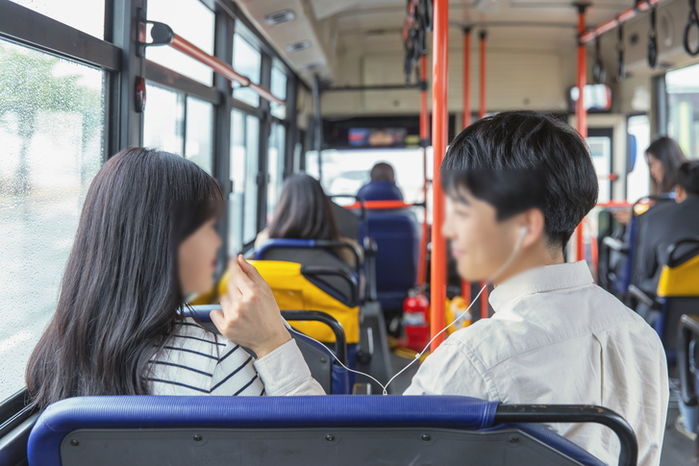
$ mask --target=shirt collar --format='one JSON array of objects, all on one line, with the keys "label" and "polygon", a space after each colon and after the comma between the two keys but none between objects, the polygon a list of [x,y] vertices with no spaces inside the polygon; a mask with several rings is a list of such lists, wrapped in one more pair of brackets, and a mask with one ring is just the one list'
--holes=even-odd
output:
[{"label": "shirt collar", "polygon": [[587,263],[583,261],[572,263],[566,263],[539,267],[525,271],[507,280],[496,287],[489,297],[490,304],[496,312],[504,307],[508,302],[524,296],[569,288],[579,287],[594,284],[593,279]]}]

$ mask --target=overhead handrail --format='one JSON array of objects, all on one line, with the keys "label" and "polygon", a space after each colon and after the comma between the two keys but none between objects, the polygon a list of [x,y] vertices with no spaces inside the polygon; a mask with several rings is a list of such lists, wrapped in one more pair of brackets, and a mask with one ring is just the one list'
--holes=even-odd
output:
[{"label": "overhead handrail", "polygon": [[651,9],[662,2],[664,0],[641,0],[636,3],[634,7],[625,10],[616,16],[583,33],[579,37],[579,42],[582,44],[586,44],[605,33],[612,30],[616,27],[621,25],[636,17],[642,13]]},{"label": "overhead handrail", "polygon": [[699,15],[696,4],[696,0],[689,0],[689,7],[690,11],[687,24],[685,27],[683,38],[683,43],[685,50],[689,55],[694,56],[699,55],[699,41],[698,39],[695,45],[695,48],[692,48],[690,44],[690,40],[689,36],[692,28],[695,27],[699,34]]},{"label": "overhead handrail", "polygon": [[280,105],[284,105],[285,101],[275,96],[268,90],[255,83],[248,77],[237,72],[228,64],[204,51],[182,37],[174,33],[171,27],[164,23],[153,21],[145,21],[145,24],[152,24],[151,35],[153,42],[140,44],[146,46],[153,46],[168,45],[186,55],[213,69],[216,72],[228,79],[238,83],[241,87],[245,87],[250,89],[266,100]]}]

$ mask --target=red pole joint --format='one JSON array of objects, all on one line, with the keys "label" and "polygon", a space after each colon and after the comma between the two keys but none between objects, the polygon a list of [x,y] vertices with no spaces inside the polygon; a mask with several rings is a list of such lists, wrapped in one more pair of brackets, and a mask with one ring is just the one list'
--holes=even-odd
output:
[{"label": "red pole joint", "polygon": [[[447,97],[448,35],[448,0],[434,0],[433,49],[433,78],[432,107],[433,111],[432,126],[433,158],[433,202],[431,279],[430,300],[431,305],[430,314],[430,327],[431,337],[435,337],[445,326],[446,274],[446,243],[442,233],[442,226],[444,218],[444,199],[441,187],[441,164],[446,147],[447,133]],[[433,352],[444,339],[442,334],[432,344],[431,349]]]}]

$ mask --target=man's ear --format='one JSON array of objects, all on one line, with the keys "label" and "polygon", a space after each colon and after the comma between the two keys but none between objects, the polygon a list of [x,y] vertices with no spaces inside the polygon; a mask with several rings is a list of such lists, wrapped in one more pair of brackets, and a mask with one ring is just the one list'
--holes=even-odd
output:
[{"label": "man's ear", "polygon": [[537,208],[533,208],[524,212],[521,216],[521,227],[526,228],[527,232],[523,239],[522,245],[527,246],[538,242],[545,234],[545,218],[543,212]]}]

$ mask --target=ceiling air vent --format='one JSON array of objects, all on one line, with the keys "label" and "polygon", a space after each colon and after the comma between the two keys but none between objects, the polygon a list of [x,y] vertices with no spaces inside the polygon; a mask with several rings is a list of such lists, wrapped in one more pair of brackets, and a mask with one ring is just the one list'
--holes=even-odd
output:
[{"label": "ceiling air vent", "polygon": [[282,24],[291,21],[295,19],[295,13],[291,10],[287,9],[271,13],[265,16],[265,21],[268,25],[272,26]]},{"label": "ceiling air vent", "polygon": [[303,50],[308,49],[311,45],[310,41],[306,40],[296,42],[287,46],[286,49],[289,52],[295,52]]}]

